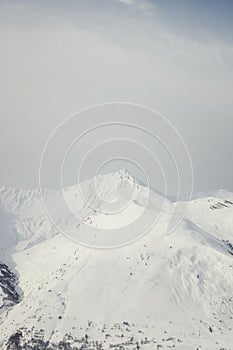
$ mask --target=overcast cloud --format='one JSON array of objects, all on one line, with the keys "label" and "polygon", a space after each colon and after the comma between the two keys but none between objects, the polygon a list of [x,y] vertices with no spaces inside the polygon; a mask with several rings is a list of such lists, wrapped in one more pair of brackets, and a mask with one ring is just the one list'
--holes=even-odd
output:
[{"label": "overcast cloud", "polygon": [[233,191],[233,164],[232,160],[233,140],[233,95],[233,33],[231,21],[233,14],[233,7],[231,1],[146,1],[140,0],[72,1],[22,1],[0,1],[0,41],[1,45],[0,64],[0,115],[1,119],[0,138],[1,151],[0,158],[1,169],[0,176],[0,186],[8,186],[22,188],[38,187],[38,166],[43,147],[52,130],[66,118],[80,109],[99,103],[111,101],[125,101],[145,105],[157,110],[168,118],[181,133],[189,149],[193,162],[195,177],[194,192],[217,190],[221,188]]}]

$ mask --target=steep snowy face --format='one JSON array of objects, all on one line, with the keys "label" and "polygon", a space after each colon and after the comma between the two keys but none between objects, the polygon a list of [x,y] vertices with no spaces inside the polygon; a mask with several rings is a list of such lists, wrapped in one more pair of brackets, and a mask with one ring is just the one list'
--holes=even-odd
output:
[{"label": "steep snowy face", "polygon": [[[64,208],[63,213],[67,212],[67,217],[69,221],[69,229],[66,221],[61,222],[60,217],[56,218],[56,213],[53,214],[54,222],[57,222],[64,234],[79,242],[89,246],[102,247],[107,247],[123,245],[134,240],[151,229],[164,211],[169,209],[169,203],[160,195],[154,192],[148,187],[141,184],[136,180],[124,169],[116,173],[98,176],[93,179],[85,181],[78,185],[64,190]],[[53,208],[52,204],[49,208],[49,213],[53,212]]]},{"label": "steep snowy face", "polygon": [[116,214],[119,212],[124,211],[139,195],[146,195],[146,191],[142,191],[143,189],[135,179],[124,169],[123,169],[118,172],[105,175],[101,175],[97,176],[92,179],[83,182],[78,185],[64,189],[63,193],[68,206],[78,218],[82,213],[86,216],[89,214],[97,213]]}]

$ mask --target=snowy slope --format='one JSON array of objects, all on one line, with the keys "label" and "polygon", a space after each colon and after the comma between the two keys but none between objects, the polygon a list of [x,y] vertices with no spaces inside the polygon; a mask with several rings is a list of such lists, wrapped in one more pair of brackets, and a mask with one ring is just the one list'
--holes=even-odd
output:
[{"label": "snowy slope", "polygon": [[[15,287],[21,296],[19,302],[9,305],[0,316],[0,349],[19,349],[22,344],[29,349],[26,344],[36,343],[40,349],[47,349],[49,339],[51,349],[55,349],[64,337],[63,349],[109,349],[110,343],[114,349],[198,349],[233,349],[232,333],[233,321],[233,252],[232,241],[233,215],[232,194],[226,192],[212,197],[204,197],[192,200],[183,222],[173,234],[167,235],[166,229],[174,204],[139,183],[125,169],[116,173],[99,176],[63,190],[45,190],[42,196],[55,222],[50,221],[42,204],[40,191],[22,191],[10,189],[1,189],[0,194],[1,231],[1,259],[5,261],[20,280],[14,279]],[[72,239],[88,245],[107,247],[112,244],[120,244],[136,238],[135,234],[146,228],[158,218],[157,222],[148,233],[133,243],[117,249],[93,249],[75,243],[57,230],[57,225]],[[70,208],[64,207],[64,197]]]}]

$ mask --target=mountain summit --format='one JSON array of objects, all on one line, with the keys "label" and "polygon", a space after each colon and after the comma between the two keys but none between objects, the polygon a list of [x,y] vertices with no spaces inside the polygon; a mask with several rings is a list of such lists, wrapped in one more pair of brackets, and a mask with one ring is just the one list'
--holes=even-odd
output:
[{"label": "mountain summit", "polygon": [[101,175],[74,186],[59,190],[37,190],[23,191],[4,188],[0,192],[0,237],[1,241],[0,270],[0,349],[7,349],[59,349],[143,349],[147,350],[162,348],[193,349],[197,346],[201,349],[231,349],[233,320],[233,247],[232,243],[233,211],[233,195],[227,192],[213,196],[198,198],[190,202],[189,209],[182,223],[173,234],[167,236],[165,228],[172,212],[173,204],[137,181],[123,168],[117,173]]}]

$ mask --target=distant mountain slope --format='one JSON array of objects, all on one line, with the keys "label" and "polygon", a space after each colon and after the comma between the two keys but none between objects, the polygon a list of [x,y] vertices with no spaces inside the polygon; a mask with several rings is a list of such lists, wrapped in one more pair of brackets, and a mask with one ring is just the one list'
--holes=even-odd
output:
[{"label": "distant mountain slope", "polygon": [[[230,194],[222,197],[201,198],[191,201],[189,209],[182,223],[173,234],[166,234],[166,229],[174,204],[137,182],[125,169],[113,174],[102,175],[61,191],[55,190],[47,190],[43,193],[47,206],[57,224],[72,238],[88,244],[108,246],[113,240],[115,244],[135,238],[135,230],[143,229],[156,218],[160,219],[141,239],[119,249],[99,249],[87,248],[75,243],[60,233],[46,215],[39,191],[16,191],[12,189],[1,189],[0,198],[3,227],[0,232],[3,245],[4,256],[11,259],[19,276],[19,288],[23,291],[22,300],[0,315],[0,349],[31,349],[32,344],[41,349],[109,349],[157,349],[161,348],[190,349],[232,349],[233,309],[233,248],[232,244],[233,212],[232,198]],[[63,211],[64,197],[69,205],[69,209]],[[116,233],[123,234],[123,237],[115,237]],[[74,220],[73,213],[79,218]],[[128,229],[122,231],[126,224]]]}]

